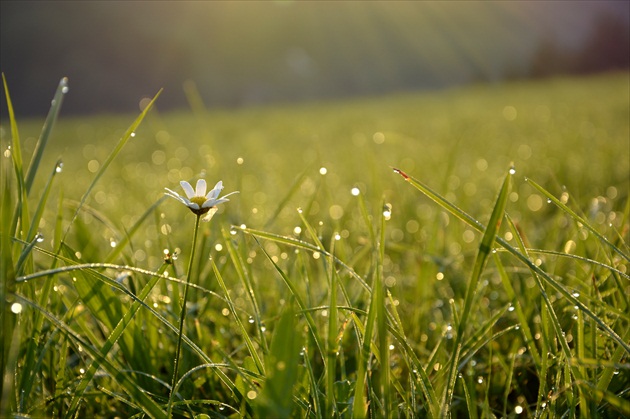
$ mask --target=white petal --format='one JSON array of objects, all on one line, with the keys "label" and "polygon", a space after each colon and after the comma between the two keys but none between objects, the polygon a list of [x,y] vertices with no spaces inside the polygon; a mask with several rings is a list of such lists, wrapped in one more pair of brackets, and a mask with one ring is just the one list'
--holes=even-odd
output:
[{"label": "white petal", "polygon": [[206,199],[213,199],[217,198],[219,194],[223,188],[222,181],[219,181],[211,191],[206,195]]},{"label": "white petal", "polygon": [[200,178],[197,182],[196,187],[196,192],[195,196],[201,197],[206,195],[207,185],[205,180]]},{"label": "white petal", "polygon": [[195,195],[195,193],[192,187],[188,182],[184,181],[180,181],[180,184],[182,188],[185,192],[187,196],[189,199],[194,197]]},{"label": "white petal", "polygon": [[188,207],[196,210],[200,209],[199,205],[196,203],[192,202],[188,202],[187,205]]},{"label": "white petal", "polygon": [[183,197],[171,190],[167,188],[164,188],[167,190],[166,195],[178,200],[179,201],[185,204],[186,204]]}]

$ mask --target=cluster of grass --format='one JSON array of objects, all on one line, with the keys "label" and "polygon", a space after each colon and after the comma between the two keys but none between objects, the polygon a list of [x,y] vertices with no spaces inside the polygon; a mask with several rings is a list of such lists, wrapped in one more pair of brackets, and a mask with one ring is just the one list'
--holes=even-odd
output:
[{"label": "cluster of grass", "polygon": [[[117,115],[83,118],[57,118],[68,86],[62,79],[46,121],[15,121],[6,84],[9,118],[3,125],[0,175],[2,383],[0,417],[167,417],[234,417],[607,417],[630,416],[629,235],[628,74],[579,79],[561,79],[496,87],[480,86],[431,94],[400,95],[349,102],[208,112],[193,101],[193,113],[159,114],[159,93],[136,118]],[[164,194],[164,188],[177,189],[179,181],[203,177],[211,184],[223,179],[227,192],[239,190],[194,237],[196,215]],[[178,342],[184,284],[190,280],[176,388],[171,385]]]}]

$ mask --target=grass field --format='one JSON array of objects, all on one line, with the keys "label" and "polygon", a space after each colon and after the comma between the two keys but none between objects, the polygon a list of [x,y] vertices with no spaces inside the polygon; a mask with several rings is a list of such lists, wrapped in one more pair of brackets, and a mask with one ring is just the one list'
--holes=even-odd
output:
[{"label": "grass field", "polygon": [[[630,109],[628,73],[473,87],[423,94],[403,94],[350,101],[210,111],[197,104],[191,112],[160,114],[160,98],[138,115],[111,115],[76,118],[63,116],[64,83],[60,85],[47,120],[19,120],[2,114],[1,198],[2,374],[1,417],[433,417],[630,417],[629,246]],[[222,179],[226,193],[236,191],[208,223],[164,193],[166,187],[182,194],[179,181],[195,182],[203,177],[211,187]]]}]

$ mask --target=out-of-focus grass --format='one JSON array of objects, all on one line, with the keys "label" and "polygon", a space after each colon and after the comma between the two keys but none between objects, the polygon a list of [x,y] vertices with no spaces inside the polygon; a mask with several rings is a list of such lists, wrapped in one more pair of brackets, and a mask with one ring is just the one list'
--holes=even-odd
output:
[{"label": "out-of-focus grass", "polygon": [[[228,191],[239,190],[201,230],[190,291],[176,412],[255,415],[272,414],[317,417],[363,415],[421,417],[449,412],[454,416],[604,414],[612,412],[628,414],[628,291],[629,86],[627,73],[577,79],[556,79],[338,102],[190,113],[159,114],[159,100],[132,135],[126,131],[135,115],[58,119],[38,166],[24,220],[39,219],[41,241],[6,235],[5,226],[11,226],[18,188],[10,159],[3,156],[3,281],[8,301],[19,300],[25,308],[18,316],[6,310],[3,316],[17,325],[3,357],[3,371],[19,384],[3,397],[3,412],[64,416],[78,406],[85,415],[144,414],[160,417],[166,411],[179,317],[179,287],[184,281],[194,215],[176,201],[163,199],[164,186],[176,190],[180,181],[205,177],[211,184],[221,178]],[[22,161],[29,162],[44,121],[19,121]],[[21,254],[25,256],[17,284],[6,282]],[[11,128],[2,121],[2,153],[7,155]],[[164,248],[182,255],[165,268]],[[18,386],[29,382],[29,397],[21,400]],[[42,298],[42,284],[53,285],[49,298]],[[47,178],[61,157],[64,169]],[[512,163],[516,173],[501,187]],[[69,231],[59,254],[60,232]],[[123,149],[115,149],[118,139],[128,137]],[[75,221],[73,215],[93,183]],[[44,319],[41,327],[33,323],[39,311]],[[85,264],[78,270],[62,270],[76,263]]]}]

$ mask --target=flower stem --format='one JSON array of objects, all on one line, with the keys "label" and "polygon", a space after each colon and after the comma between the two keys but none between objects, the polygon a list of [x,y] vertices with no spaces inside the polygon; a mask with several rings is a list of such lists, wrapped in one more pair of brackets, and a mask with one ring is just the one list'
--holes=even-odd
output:
[{"label": "flower stem", "polygon": [[174,369],[167,410],[167,418],[171,418],[173,400],[176,392],[175,389],[178,377],[179,362],[181,347],[183,331],[186,314],[186,307],[187,297],[192,270],[195,253],[197,236],[198,234],[199,224],[201,216],[197,214],[192,242],[192,248],[188,266],[184,291],[183,301],[181,309],[179,328],[179,333],[177,343],[176,353],[174,361]]}]

